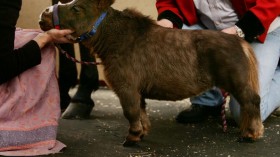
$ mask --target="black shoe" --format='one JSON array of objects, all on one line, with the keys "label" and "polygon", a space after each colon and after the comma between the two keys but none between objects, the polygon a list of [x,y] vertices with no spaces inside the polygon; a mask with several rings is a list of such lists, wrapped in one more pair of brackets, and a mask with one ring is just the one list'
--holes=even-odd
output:
[{"label": "black shoe", "polygon": [[60,97],[60,104],[61,112],[64,112],[68,106],[71,100],[71,97],[67,94],[63,94],[65,95],[61,94]]},{"label": "black shoe", "polygon": [[94,106],[94,103],[88,104],[83,103],[79,102],[71,102],[67,108],[63,113],[61,117],[61,118],[66,119],[89,119],[90,117],[91,112]]},{"label": "black shoe", "polygon": [[280,108],[275,109],[272,113],[272,115],[277,116],[275,117],[280,117]]},{"label": "black shoe", "polygon": [[203,106],[195,104],[191,104],[193,105],[191,107],[187,109],[182,111],[177,115],[176,120],[179,123],[185,123],[183,124],[192,123],[197,123],[202,122],[210,116],[211,116],[215,117],[220,116],[221,112],[221,105],[220,105],[216,107]]}]

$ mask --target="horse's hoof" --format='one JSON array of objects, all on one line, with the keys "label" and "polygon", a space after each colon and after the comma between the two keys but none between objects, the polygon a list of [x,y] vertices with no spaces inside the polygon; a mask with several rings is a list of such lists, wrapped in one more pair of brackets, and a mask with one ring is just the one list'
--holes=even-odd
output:
[{"label": "horse's hoof", "polygon": [[255,139],[248,137],[239,137],[237,141],[240,143],[252,143],[256,141]]},{"label": "horse's hoof", "polygon": [[238,140],[241,142],[247,142],[247,143],[252,141],[253,142],[262,137],[264,132],[264,127],[260,119],[258,117],[257,120],[252,120],[252,121],[249,125],[249,123],[246,125],[241,125],[246,127],[240,127],[242,128],[241,131],[241,138]]},{"label": "horse's hoof", "polygon": [[129,141],[125,140],[125,142],[123,144],[124,147],[130,147],[137,146],[137,142],[133,141]]}]

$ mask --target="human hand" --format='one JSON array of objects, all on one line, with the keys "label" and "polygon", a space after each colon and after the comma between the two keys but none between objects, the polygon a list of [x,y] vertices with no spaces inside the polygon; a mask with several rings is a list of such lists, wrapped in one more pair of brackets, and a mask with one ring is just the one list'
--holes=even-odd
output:
[{"label": "human hand", "polygon": [[235,26],[233,26],[222,30],[222,32],[230,34],[234,34],[235,36],[237,33],[237,31]]},{"label": "human hand", "polygon": [[51,29],[51,30],[38,34],[33,40],[37,42],[40,48],[44,47],[47,43],[51,42],[60,43],[72,43],[74,42],[65,37],[67,35],[69,35],[74,32],[73,31],[68,29],[63,30]]},{"label": "human hand", "polygon": [[229,34],[234,34],[238,36],[239,36],[239,37],[244,39],[245,37],[245,35],[243,31],[242,32],[242,28],[241,30],[238,26],[235,25],[235,26],[227,28],[221,31]]},{"label": "human hand", "polygon": [[166,19],[162,19],[158,21],[157,20],[157,24],[163,27],[172,28],[173,28],[173,24],[170,20]]}]

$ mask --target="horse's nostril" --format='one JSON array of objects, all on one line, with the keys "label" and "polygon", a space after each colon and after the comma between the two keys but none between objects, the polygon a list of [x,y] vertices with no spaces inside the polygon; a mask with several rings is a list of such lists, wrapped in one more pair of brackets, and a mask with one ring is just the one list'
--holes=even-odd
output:
[{"label": "horse's nostril", "polygon": [[45,24],[45,22],[43,21],[39,21],[39,25],[41,25],[41,26]]},{"label": "horse's nostril", "polygon": [[49,12],[49,8],[48,7],[45,11],[45,12]]}]

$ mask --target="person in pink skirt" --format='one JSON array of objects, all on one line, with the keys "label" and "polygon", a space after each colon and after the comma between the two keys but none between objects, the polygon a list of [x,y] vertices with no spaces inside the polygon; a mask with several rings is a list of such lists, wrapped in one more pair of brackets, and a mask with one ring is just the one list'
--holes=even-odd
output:
[{"label": "person in pink skirt", "polygon": [[59,152],[65,145],[56,140],[58,121],[60,114],[59,90],[55,70],[55,49],[52,42],[61,43],[72,43],[65,36],[73,32],[70,30],[57,30],[53,29],[49,31],[45,32],[38,30],[20,29],[16,29],[16,24],[22,4],[22,0],[1,0],[0,3],[0,59],[0,144],[0,155],[9,156],[30,156],[47,154]]}]

